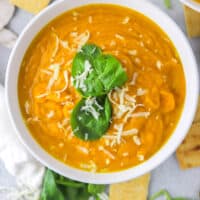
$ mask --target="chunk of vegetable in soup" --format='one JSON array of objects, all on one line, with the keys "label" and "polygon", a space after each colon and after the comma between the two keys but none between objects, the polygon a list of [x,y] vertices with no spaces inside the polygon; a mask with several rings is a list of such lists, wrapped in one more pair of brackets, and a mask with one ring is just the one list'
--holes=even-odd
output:
[{"label": "chunk of vegetable in soup", "polygon": [[[73,167],[89,171],[105,172],[118,171],[132,167],[145,161],[163,146],[173,132],[180,118],[185,98],[185,82],[183,68],[177,52],[169,38],[158,26],[145,16],[130,9],[118,6],[101,4],[81,7],[67,12],[56,18],[41,30],[30,46],[23,60],[19,76],[18,91],[20,105],[25,122],[31,133],[37,142],[50,154],[61,161]],[[123,86],[114,88],[106,95],[112,107],[112,116],[109,129],[100,139],[93,141],[81,140],[73,134],[70,122],[71,112],[82,98],[80,94],[73,85],[72,74],[72,62],[75,56],[85,43],[98,45],[104,54],[109,54],[115,57],[120,62],[128,77]]]}]

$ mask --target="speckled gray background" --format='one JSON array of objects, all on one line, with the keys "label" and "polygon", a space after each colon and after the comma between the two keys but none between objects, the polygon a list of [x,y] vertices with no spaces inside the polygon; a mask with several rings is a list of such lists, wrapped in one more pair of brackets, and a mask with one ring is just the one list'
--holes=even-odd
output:
[{"label": "speckled gray background", "polygon": [[[150,188],[150,194],[156,192],[162,188],[168,189],[173,195],[177,196],[181,196],[188,197],[192,199],[199,199],[200,183],[200,168],[193,169],[185,171],[181,171],[178,166],[175,156],[174,154],[166,161],[156,169],[152,173]],[[182,7],[178,0],[171,0],[173,8],[168,10],[164,7],[163,0],[148,0],[159,7],[170,16],[174,19],[180,28],[185,32],[185,28],[183,12]],[[10,23],[8,27],[15,32],[19,34],[30,20],[32,19],[33,15],[21,10],[16,10],[14,17]],[[1,46],[0,47],[0,83],[4,85],[4,80],[5,76],[6,66],[10,52],[11,51]],[[9,175],[6,171],[2,162],[0,160],[0,186],[8,186],[16,184],[14,178]],[[189,39],[191,45],[196,56],[197,60],[200,66],[200,38],[198,39]],[[2,200],[6,199],[2,196],[0,198]]]}]

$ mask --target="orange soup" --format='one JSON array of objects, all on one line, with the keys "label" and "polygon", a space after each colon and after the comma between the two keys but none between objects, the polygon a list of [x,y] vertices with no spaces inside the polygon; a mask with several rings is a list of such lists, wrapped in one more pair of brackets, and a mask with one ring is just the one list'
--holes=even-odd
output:
[{"label": "orange soup", "polygon": [[[185,97],[185,79],[182,64],[174,46],[166,34],[153,22],[142,14],[127,8],[111,5],[88,5],[67,12],[58,17],[43,28],[33,41],[24,57],[19,75],[18,88],[20,106],[26,124],[35,140],[50,154],[54,157],[70,166],[88,171],[106,172],[123,170],[137,165],[149,159],[166,142],[173,132],[181,115]],[[75,136],[70,125],[70,116],[73,109],[81,98],[80,94],[73,85],[71,72],[73,59],[82,46],[86,44],[95,44],[101,48],[103,53],[112,55],[119,60],[128,77],[127,81],[122,87],[114,89],[107,94],[112,106],[112,119],[108,130],[100,139],[92,141],[82,140]]]}]

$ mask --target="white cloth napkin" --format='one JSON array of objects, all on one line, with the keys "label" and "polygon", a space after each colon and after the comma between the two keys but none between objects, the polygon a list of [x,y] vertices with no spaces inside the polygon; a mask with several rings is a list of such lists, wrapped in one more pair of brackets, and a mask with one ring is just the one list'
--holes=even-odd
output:
[{"label": "white cloth napkin", "polygon": [[17,38],[16,34],[14,33],[10,30],[4,28],[8,23],[12,17],[14,13],[15,9],[15,8],[11,3],[10,5],[9,0],[0,0],[0,44],[8,48],[12,48]]},{"label": "white cloth napkin", "polygon": [[[14,176],[19,187],[24,186],[22,187],[31,188],[33,192],[34,191],[40,191],[40,189],[43,179],[45,168],[37,161],[31,156],[20,142],[18,139],[16,134],[11,124],[6,107],[5,100],[4,92],[4,88],[0,85],[0,158],[4,163],[6,168],[10,174]],[[13,200],[16,198],[12,197],[11,199]],[[27,199],[29,198],[24,198]]]}]

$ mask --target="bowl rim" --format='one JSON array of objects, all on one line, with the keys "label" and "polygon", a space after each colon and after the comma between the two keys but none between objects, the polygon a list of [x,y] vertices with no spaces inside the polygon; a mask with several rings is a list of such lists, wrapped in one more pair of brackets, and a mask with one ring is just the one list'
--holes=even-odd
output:
[{"label": "bowl rim", "polygon": [[[6,79],[5,83],[6,89],[6,102],[9,115],[13,126],[18,137],[32,155],[43,164],[49,168],[62,175],[78,181],[97,184],[109,184],[123,181],[140,176],[152,170],[164,161],[173,153],[184,138],[188,131],[192,123],[195,113],[198,101],[199,83],[197,64],[191,48],[187,39],[180,29],[170,17],[151,3],[145,0],[132,0],[131,2],[128,0],[120,1],[122,0],[75,0],[77,1],[71,0],[67,1],[61,0],[54,3],[45,9],[31,20],[21,34],[16,44],[11,53],[8,63],[6,74]],[[147,160],[139,165],[125,170],[115,172],[103,173],[93,173],[74,168],[63,163],[46,152],[35,140],[29,132],[23,121],[19,106],[17,90],[18,73],[24,54],[35,36],[34,31],[36,29],[41,30],[46,24],[57,16],[59,16],[54,13],[58,12],[60,16],[65,10],[66,12],[72,8],[74,8],[90,4],[113,4],[128,7],[142,13],[147,17],[151,19],[166,33],[173,42],[181,58],[181,60],[191,65],[189,72],[183,63],[185,78],[188,76],[190,79],[190,83],[186,78],[186,89],[185,104],[180,118],[176,128],[166,143],[155,153]],[[162,24],[166,24],[173,29],[164,29]],[[178,35],[178,37],[171,35],[171,37],[169,36],[172,32]],[[35,27],[40,23],[41,28]],[[51,19],[45,19],[52,15]],[[177,45],[182,48],[178,49]],[[152,18],[156,16],[156,20]],[[26,44],[28,40],[30,44]],[[63,11],[59,13],[60,10]]]},{"label": "bowl rim", "polygon": [[180,0],[183,4],[198,12],[200,12],[200,3],[196,2],[192,0]]}]

